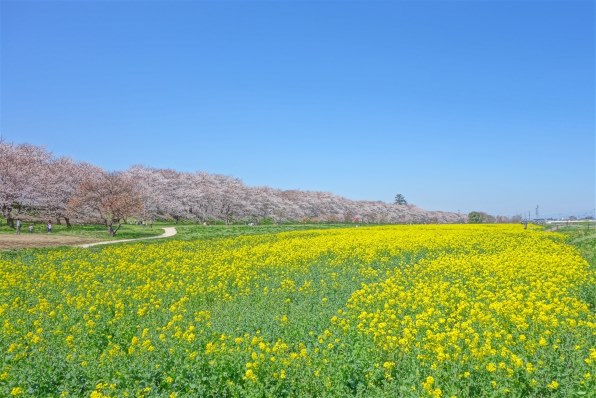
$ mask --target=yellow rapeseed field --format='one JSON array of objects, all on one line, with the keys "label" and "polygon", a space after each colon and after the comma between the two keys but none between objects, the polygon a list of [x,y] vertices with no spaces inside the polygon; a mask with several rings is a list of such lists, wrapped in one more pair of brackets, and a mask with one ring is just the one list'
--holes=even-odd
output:
[{"label": "yellow rapeseed field", "polygon": [[312,396],[495,397],[594,396],[596,371],[596,315],[588,298],[595,291],[596,273],[560,235],[509,225],[431,225],[347,228],[288,232],[228,238],[131,244],[90,250],[71,248],[0,253],[0,396],[101,397],[137,397]]}]

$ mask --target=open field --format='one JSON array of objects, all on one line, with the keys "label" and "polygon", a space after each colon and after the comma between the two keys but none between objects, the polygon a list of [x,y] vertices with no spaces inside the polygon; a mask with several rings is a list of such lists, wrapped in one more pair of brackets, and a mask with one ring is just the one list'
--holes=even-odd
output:
[{"label": "open field", "polygon": [[72,246],[99,241],[97,239],[87,238],[77,236],[54,234],[33,234],[23,233],[20,235],[13,234],[0,234],[0,250],[11,249],[33,248],[38,247],[65,246]]},{"label": "open field", "polygon": [[35,224],[34,234],[28,232],[28,223],[23,223],[22,231],[20,235],[16,235],[15,229],[8,227],[3,219],[0,225],[0,250],[11,249],[17,249],[37,247],[64,246],[71,246],[94,242],[127,239],[141,238],[157,236],[163,233],[163,230],[155,225],[153,229],[135,225],[123,225],[114,238],[110,237],[106,230],[106,226],[96,225],[74,225],[68,229],[65,225],[53,225],[53,230],[51,234],[45,233],[45,225]]},{"label": "open field", "polygon": [[168,240],[87,249],[67,248],[0,252],[0,396],[166,397],[201,396],[399,396],[410,397],[591,396],[596,386],[596,315],[593,301],[596,271],[561,234],[515,225],[430,225],[303,230],[253,234],[250,229],[179,228],[179,235]]},{"label": "open field", "polygon": [[[163,233],[163,228],[174,225],[173,223],[155,223],[152,229],[134,225],[123,225],[115,237],[110,237],[107,233],[105,227],[100,225],[76,225],[70,228],[60,225],[50,234],[39,232],[39,225],[37,232],[30,234],[25,229],[20,235],[16,235],[15,230],[5,225],[0,228],[0,250],[44,247],[75,246],[97,242],[110,241],[117,242],[132,239],[140,239],[156,237]],[[353,225],[345,224],[297,224],[275,225],[259,225],[255,226],[243,225],[202,225],[194,223],[175,224],[177,235],[172,239],[181,240],[209,239],[247,235],[256,235],[298,230],[321,229],[353,227]]]}]

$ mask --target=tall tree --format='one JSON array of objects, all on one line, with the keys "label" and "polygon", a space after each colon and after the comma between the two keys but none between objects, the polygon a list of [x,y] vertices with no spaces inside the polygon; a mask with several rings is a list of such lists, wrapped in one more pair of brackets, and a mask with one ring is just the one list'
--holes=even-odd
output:
[{"label": "tall tree", "polygon": [[406,205],[408,204],[404,196],[405,195],[400,194],[396,194],[394,201],[394,204],[401,205]]}]

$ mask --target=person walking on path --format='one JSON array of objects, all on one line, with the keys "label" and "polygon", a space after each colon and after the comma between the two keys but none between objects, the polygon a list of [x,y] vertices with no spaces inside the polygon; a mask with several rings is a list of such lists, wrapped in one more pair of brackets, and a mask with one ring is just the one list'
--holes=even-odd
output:
[{"label": "person walking on path", "polygon": [[16,222],[16,234],[19,235],[20,235],[21,231],[21,223],[20,219],[17,219]]},{"label": "person walking on path", "polygon": [[51,233],[52,231],[52,224],[50,219],[47,224],[47,233]]}]

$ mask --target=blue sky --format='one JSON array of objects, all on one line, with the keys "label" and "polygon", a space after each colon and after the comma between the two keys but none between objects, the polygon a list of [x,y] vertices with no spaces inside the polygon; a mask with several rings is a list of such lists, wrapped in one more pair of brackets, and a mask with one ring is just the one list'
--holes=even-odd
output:
[{"label": "blue sky", "polygon": [[1,132],[6,141],[44,145],[52,152],[113,169],[125,169],[134,164],[188,171],[199,170],[238,177],[249,185],[266,185],[278,188],[328,191],[354,199],[391,201],[400,192],[411,202],[427,209],[468,212],[474,210],[507,215],[526,213],[539,203],[542,214],[553,216],[590,213],[595,207],[595,3],[591,1],[475,1],[315,2],[1,1]]}]

